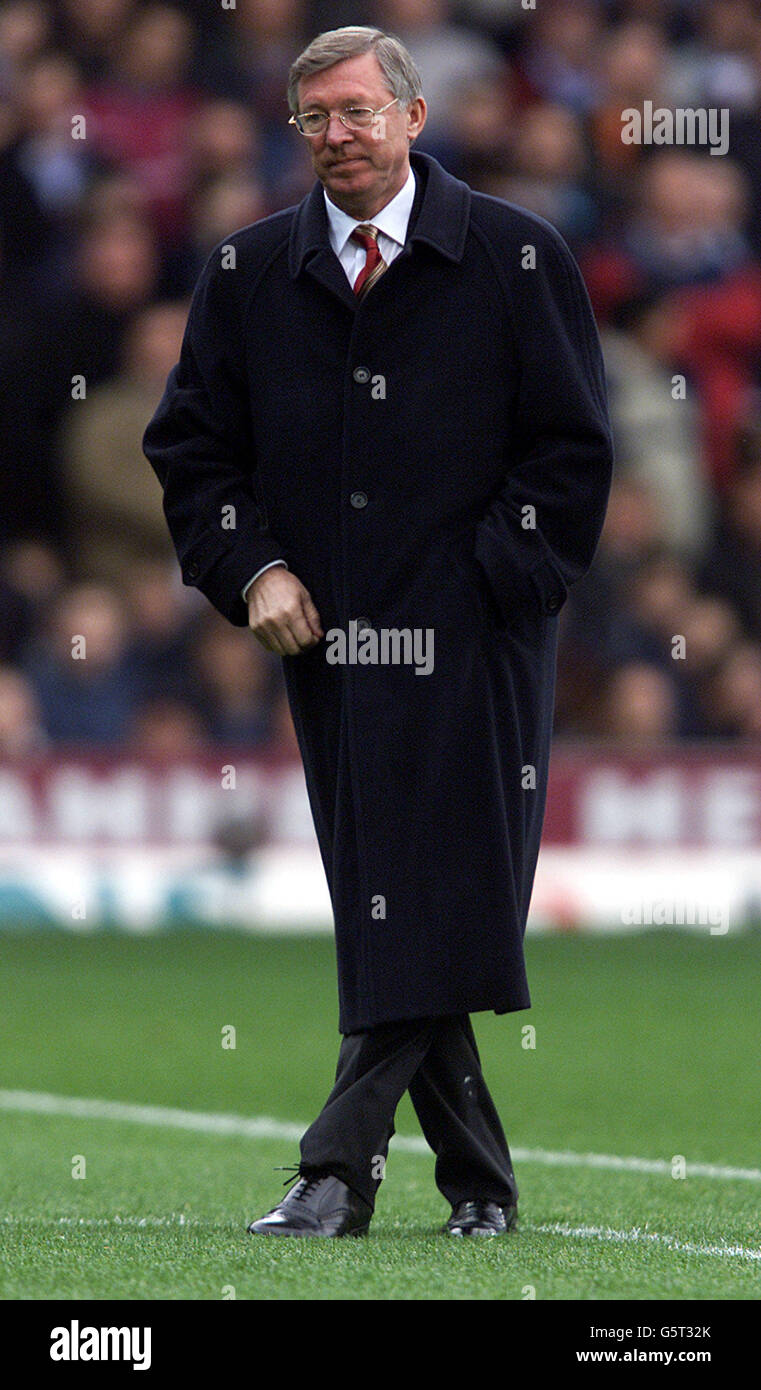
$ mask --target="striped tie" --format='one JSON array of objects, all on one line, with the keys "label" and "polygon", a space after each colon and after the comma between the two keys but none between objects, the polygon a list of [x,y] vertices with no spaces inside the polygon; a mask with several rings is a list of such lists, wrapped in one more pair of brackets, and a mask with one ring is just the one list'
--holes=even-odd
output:
[{"label": "striped tie", "polygon": [[361,301],[387,268],[387,264],[381,255],[377,244],[378,228],[371,224],[361,224],[351,234],[351,239],[364,247],[366,251],[366,261],[353,286],[355,293]]}]

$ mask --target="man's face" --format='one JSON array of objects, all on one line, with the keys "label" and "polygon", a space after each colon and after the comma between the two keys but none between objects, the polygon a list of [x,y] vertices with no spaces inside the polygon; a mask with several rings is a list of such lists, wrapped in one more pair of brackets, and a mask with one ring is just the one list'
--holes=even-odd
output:
[{"label": "man's face", "polygon": [[405,111],[397,101],[390,105],[366,129],[348,130],[336,113],[350,107],[367,107],[377,111],[393,99],[375,54],[368,53],[341,62],[324,71],[302,79],[299,84],[299,110],[334,112],[323,134],[308,139],[314,171],[332,201],[352,216],[364,219],[374,216],[401,189],[409,173],[409,144],[422,131],[427,107],[420,97]]}]

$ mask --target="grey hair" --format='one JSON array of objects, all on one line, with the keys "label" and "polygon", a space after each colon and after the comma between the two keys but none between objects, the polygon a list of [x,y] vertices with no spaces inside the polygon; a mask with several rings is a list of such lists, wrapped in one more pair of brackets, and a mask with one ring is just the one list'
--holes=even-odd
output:
[{"label": "grey hair", "polygon": [[289,109],[293,114],[298,111],[298,84],[301,79],[327,69],[344,60],[371,52],[375,54],[389,89],[399,101],[401,107],[407,107],[423,93],[420,74],[408,50],[398,38],[371,26],[345,26],[319,34],[299,56],[290,67],[287,92]]}]

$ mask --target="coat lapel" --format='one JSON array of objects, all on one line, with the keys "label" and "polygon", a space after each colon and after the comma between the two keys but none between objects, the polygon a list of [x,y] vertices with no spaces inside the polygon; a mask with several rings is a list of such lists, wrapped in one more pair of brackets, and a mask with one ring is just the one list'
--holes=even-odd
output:
[{"label": "coat lapel", "polygon": [[[411,215],[405,255],[410,253],[414,243],[429,246],[453,262],[462,260],[468,230],[470,213],[470,190],[467,185],[447,173],[438,162],[430,156],[413,151],[409,157],[418,182]],[[289,249],[289,268],[293,279],[303,273],[308,273],[355,312],[358,304],[344,271],[330,244],[322,184],[318,181],[297,208],[291,230]]]}]

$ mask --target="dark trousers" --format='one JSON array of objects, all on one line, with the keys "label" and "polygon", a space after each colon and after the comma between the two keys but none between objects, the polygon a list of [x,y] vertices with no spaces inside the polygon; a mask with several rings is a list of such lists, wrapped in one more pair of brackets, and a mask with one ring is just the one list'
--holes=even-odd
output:
[{"label": "dark trousers", "polygon": [[425,1137],[436,1156],[435,1177],[440,1191],[452,1203],[477,1197],[506,1205],[517,1202],[517,1189],[506,1139],[495,1107],[483,1077],[479,1054],[468,1014],[388,1024],[342,1038],[335,1083],[322,1111],[301,1139],[301,1175],[333,1174],[373,1207],[382,1176],[397,1105],[408,1089]]}]

